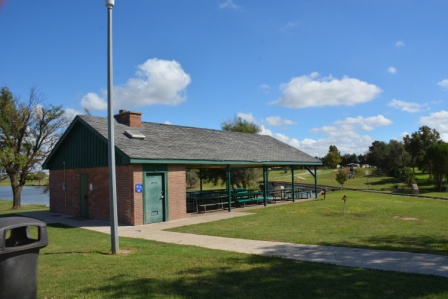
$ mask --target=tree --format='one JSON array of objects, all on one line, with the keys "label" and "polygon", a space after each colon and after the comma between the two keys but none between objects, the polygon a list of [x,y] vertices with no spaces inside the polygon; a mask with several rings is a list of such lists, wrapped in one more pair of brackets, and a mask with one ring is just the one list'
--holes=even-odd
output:
[{"label": "tree", "polygon": [[410,154],[411,158],[411,165],[414,169],[416,166],[421,166],[421,168],[425,169],[425,162],[424,160],[426,149],[440,140],[440,135],[438,131],[427,126],[421,126],[418,131],[411,134],[411,136],[407,135],[403,138],[405,150]]},{"label": "tree", "polygon": [[441,141],[432,145],[426,149],[426,159],[429,163],[431,172],[436,183],[437,190],[442,192],[442,183],[444,178],[448,181],[448,143]]},{"label": "tree", "polygon": [[379,141],[374,141],[370,147],[369,145],[369,148],[368,152],[366,156],[367,163],[376,167],[381,170],[384,168],[385,164],[385,160],[387,144],[385,142]]},{"label": "tree", "polygon": [[45,159],[59,138],[62,131],[68,125],[68,119],[63,117],[64,113],[61,106],[45,105],[43,95],[38,92],[34,87],[30,89],[28,101],[23,102],[12,94],[7,87],[2,87],[0,91],[0,167],[4,168],[11,184],[13,195],[13,209],[21,209],[21,192],[25,183],[27,175],[41,162]]},{"label": "tree", "polygon": [[330,145],[328,154],[323,158],[325,166],[332,168],[336,168],[338,164],[339,164],[343,161],[342,160],[341,156],[336,146],[334,145]]},{"label": "tree", "polygon": [[195,186],[199,181],[198,170],[196,169],[187,169],[186,174],[186,182],[189,188],[191,188]]},{"label": "tree", "polygon": [[259,126],[252,122],[245,120],[240,117],[236,116],[231,120],[225,121],[221,123],[221,129],[227,131],[237,132],[248,133],[256,134],[261,132],[261,128]]},{"label": "tree", "polygon": [[[259,126],[252,122],[245,120],[240,117],[235,116],[232,120],[225,121],[221,123],[222,130],[228,131],[245,133],[256,134],[261,132],[261,128]],[[232,185],[245,188],[253,181],[257,179],[260,175],[261,170],[256,168],[236,168],[231,170],[231,177]],[[226,182],[225,172],[218,170],[214,171],[209,171],[208,174],[216,173],[217,177],[220,177],[223,182]]]},{"label": "tree", "polygon": [[337,173],[335,178],[337,182],[341,185],[341,188],[343,188],[344,183],[347,181],[348,177],[347,172],[343,169],[339,169]]}]

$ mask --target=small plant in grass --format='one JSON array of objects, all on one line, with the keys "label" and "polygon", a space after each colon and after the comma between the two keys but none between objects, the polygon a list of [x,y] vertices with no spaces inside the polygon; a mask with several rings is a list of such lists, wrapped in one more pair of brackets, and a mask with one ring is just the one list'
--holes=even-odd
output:
[{"label": "small plant in grass", "polygon": [[345,210],[346,204],[347,199],[348,199],[346,195],[345,194],[342,198],[343,202],[344,200],[343,210],[343,214],[345,214]]},{"label": "small plant in grass", "polygon": [[335,178],[337,182],[341,185],[341,189],[342,189],[344,184],[347,180],[348,178],[347,174],[343,169],[339,169],[337,173],[336,174],[336,178]]}]

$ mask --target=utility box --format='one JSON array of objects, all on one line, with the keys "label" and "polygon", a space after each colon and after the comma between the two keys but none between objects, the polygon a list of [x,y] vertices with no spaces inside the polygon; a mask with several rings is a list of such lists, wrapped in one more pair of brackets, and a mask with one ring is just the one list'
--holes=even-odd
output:
[{"label": "utility box", "polygon": [[37,298],[37,273],[38,257],[40,249],[48,245],[48,239],[46,223],[35,219],[24,217],[6,217],[0,219],[0,298]]}]

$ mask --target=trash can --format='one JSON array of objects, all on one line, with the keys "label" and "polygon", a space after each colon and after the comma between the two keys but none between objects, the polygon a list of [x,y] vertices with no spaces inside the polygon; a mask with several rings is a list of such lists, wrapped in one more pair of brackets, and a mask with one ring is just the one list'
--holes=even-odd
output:
[{"label": "trash can", "polygon": [[35,219],[24,217],[6,217],[0,219],[0,298],[37,298],[37,269],[39,250],[48,245],[48,237],[46,227],[46,223]]}]

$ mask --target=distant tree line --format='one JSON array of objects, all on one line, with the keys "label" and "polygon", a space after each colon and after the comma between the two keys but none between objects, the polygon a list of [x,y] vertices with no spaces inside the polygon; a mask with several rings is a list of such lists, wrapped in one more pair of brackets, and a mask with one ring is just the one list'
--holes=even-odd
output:
[{"label": "distant tree line", "polygon": [[387,143],[383,141],[374,141],[365,154],[358,155],[354,154],[341,154],[335,145],[331,145],[328,152],[325,157],[321,158],[324,167],[335,168],[339,165],[347,165],[351,163],[366,164],[376,168],[385,174],[390,176],[399,178],[409,184],[415,179],[415,167],[431,175],[429,176],[434,180],[438,190],[442,191],[443,184],[448,178],[448,143],[441,140],[439,132],[427,126],[421,126],[418,131],[404,137],[402,141],[395,140],[391,140]]}]

